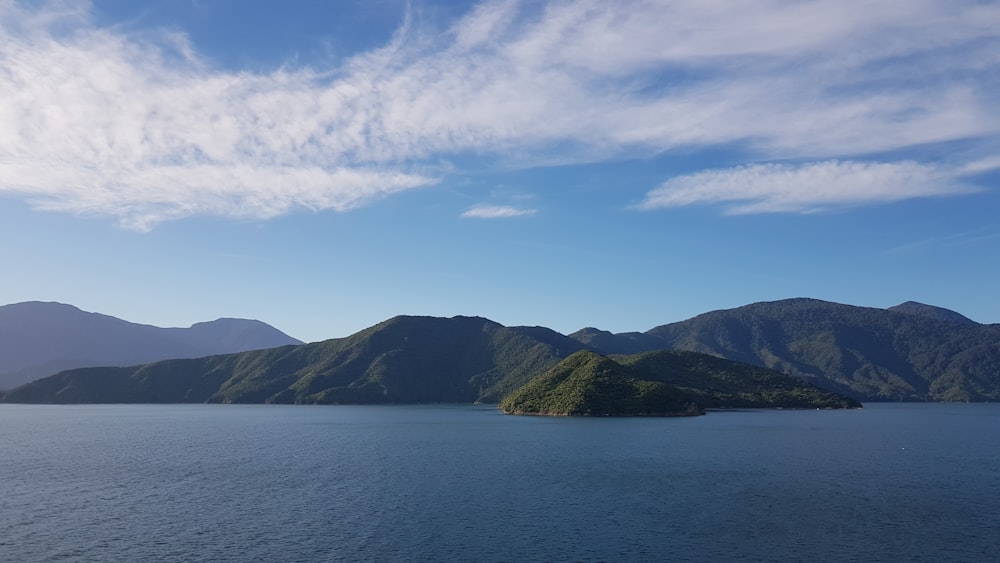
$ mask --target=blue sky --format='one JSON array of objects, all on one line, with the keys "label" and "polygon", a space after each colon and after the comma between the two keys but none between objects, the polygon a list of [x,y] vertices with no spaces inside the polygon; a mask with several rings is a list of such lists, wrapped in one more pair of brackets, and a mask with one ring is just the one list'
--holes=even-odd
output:
[{"label": "blue sky", "polygon": [[141,323],[178,327],[223,316],[258,318],[308,342],[347,335],[397,314],[485,316],[507,325],[543,325],[568,333],[588,325],[614,331],[644,330],[713,310],[760,301],[804,296],[879,308],[911,300],[952,308],[980,322],[1000,323],[1000,3],[979,1],[694,1],[552,2],[147,0],[0,2],[0,302],[59,301]]}]

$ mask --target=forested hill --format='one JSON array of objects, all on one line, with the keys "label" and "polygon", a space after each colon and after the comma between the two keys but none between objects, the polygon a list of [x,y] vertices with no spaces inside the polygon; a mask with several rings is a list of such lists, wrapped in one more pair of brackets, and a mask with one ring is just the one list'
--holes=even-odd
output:
[{"label": "forested hill", "polygon": [[644,333],[613,334],[589,328],[569,336],[605,354],[632,353],[661,349],[694,351],[769,368],[810,381],[823,388],[839,391],[861,400],[924,401],[1000,401],[1000,325],[980,325],[955,312],[912,302],[888,309],[858,307],[810,299],[789,299],[706,313],[684,321],[659,326]]},{"label": "forested hill", "polygon": [[611,416],[690,416],[704,413],[703,407],[695,403],[691,395],[660,381],[656,381],[637,370],[590,351],[579,351],[561,362],[545,373],[535,378],[506,397],[498,407],[507,414]]},{"label": "forested hill", "polygon": [[835,393],[820,389],[799,379],[768,369],[693,352],[658,351],[632,355],[606,357],[591,351],[579,351],[506,397],[498,406],[507,414],[618,416],[688,416],[702,413],[707,408],[861,408],[861,403]]},{"label": "forested hill", "polygon": [[644,378],[670,385],[690,395],[695,402],[704,408],[861,408],[861,404],[857,401],[834,392],[822,389],[801,379],[769,369],[694,352],[678,351],[655,351],[625,356],[612,356],[614,360],[644,374]]},{"label": "forested hill", "polygon": [[965,325],[977,325],[978,323],[954,311],[938,307],[912,301],[908,301],[898,305],[886,309],[889,311],[927,317],[932,319]]},{"label": "forested hill", "polygon": [[369,328],[349,337],[296,346],[188,360],[171,360],[127,368],[91,368],[66,371],[11,391],[3,399],[8,402],[72,403],[108,402],[123,403],[225,402],[240,403],[377,403],[498,402],[501,397],[583,347],[581,343],[542,327],[506,327],[479,317],[436,318],[399,316]]}]

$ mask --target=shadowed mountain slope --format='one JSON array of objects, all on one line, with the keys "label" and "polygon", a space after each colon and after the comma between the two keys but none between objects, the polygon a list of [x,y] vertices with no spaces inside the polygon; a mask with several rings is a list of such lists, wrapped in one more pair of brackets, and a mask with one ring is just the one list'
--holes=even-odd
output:
[{"label": "shadowed mountain slope", "polygon": [[766,368],[693,352],[655,351],[626,356],[613,356],[614,360],[644,374],[645,378],[671,385],[690,395],[695,402],[704,408],[858,408],[862,406],[859,402],[837,393],[821,389],[800,379]]}]

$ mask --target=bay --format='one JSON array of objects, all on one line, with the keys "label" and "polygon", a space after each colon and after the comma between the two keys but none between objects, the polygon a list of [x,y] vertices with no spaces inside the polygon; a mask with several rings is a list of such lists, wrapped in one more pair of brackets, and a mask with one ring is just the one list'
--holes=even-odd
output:
[{"label": "bay", "polygon": [[0,561],[574,561],[994,561],[1000,549],[1000,404],[870,404],[863,410],[715,412],[695,418],[560,418],[504,416],[489,406],[92,405],[82,406],[1,405],[0,421]]}]

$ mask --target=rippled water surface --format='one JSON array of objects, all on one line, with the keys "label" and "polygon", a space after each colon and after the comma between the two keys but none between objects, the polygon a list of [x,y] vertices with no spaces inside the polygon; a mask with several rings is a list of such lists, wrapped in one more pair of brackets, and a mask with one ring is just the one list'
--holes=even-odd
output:
[{"label": "rippled water surface", "polygon": [[381,407],[331,406],[0,406],[0,561],[314,561],[321,560],[424,561],[995,561],[1000,549],[1000,405],[870,405],[862,411],[761,411],[714,413],[698,418],[643,419],[508,417],[488,407],[457,406]]}]

